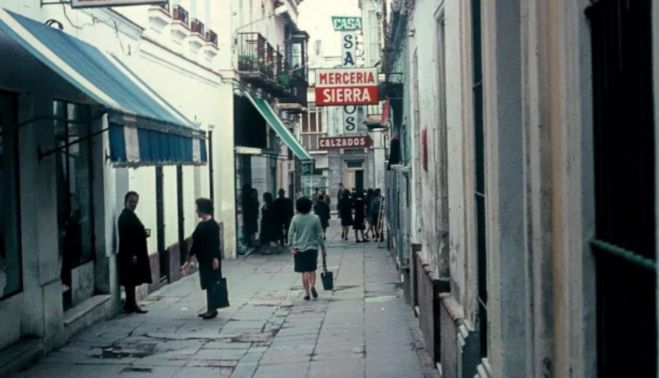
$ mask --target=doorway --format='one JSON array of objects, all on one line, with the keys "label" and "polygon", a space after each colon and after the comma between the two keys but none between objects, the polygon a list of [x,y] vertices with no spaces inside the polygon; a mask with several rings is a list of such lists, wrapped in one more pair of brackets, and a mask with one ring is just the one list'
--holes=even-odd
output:
[{"label": "doorway", "polygon": [[88,137],[91,132],[90,111],[89,106],[62,101],[54,101],[53,106],[55,143],[58,149],[55,153],[56,166],[55,171],[57,187],[57,202],[60,258],[61,263],[60,276],[63,287],[62,296],[64,311],[93,296],[95,290],[94,269],[94,229],[92,145]]},{"label": "doorway", "polygon": [[[652,1],[603,0],[592,4],[586,12],[591,24],[593,84],[593,115],[595,186],[596,235],[591,244],[596,266],[597,338],[598,377],[638,376],[656,376],[657,362],[656,279],[656,263],[655,164],[653,88],[652,65]],[[634,325],[628,325],[631,315]]]},{"label": "doorway", "polygon": [[358,161],[346,161],[345,166],[344,180],[343,181],[346,188],[352,191],[355,189],[358,191],[364,191],[364,177],[363,160]]}]

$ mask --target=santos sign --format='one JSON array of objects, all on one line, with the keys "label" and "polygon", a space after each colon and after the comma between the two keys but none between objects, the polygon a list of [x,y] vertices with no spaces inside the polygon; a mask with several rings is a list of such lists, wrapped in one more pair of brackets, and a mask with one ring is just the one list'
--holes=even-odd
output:
[{"label": "santos sign", "polygon": [[377,77],[377,70],[369,68],[357,68],[353,69],[343,69],[317,70],[316,87],[315,89],[317,106],[330,106],[363,105],[378,104]]},{"label": "santos sign", "polygon": [[159,4],[168,3],[169,0],[72,0],[70,5],[74,8],[97,7],[104,7],[123,6],[134,5],[155,4]]}]

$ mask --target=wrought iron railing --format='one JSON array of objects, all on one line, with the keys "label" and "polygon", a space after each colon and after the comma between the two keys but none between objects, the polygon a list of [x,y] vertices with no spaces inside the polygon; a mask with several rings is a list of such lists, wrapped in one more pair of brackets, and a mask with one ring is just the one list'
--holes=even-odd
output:
[{"label": "wrought iron railing", "polygon": [[173,9],[172,16],[173,19],[180,22],[186,26],[189,27],[189,13],[186,9],[179,5],[175,5]]}]

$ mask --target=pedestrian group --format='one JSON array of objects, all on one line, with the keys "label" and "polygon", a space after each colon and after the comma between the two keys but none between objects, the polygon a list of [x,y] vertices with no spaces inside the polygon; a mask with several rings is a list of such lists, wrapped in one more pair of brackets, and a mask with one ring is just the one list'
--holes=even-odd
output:
[{"label": "pedestrian group", "polygon": [[[323,260],[324,274],[326,274],[326,251],[325,242],[331,216],[330,206],[331,198],[326,192],[316,188],[310,198],[302,197],[295,201],[296,216],[292,199],[287,198],[284,190],[280,188],[276,200],[270,192],[262,195],[263,206],[260,206],[258,191],[248,185],[243,188],[241,197],[243,242],[248,246],[256,245],[256,234],[265,254],[271,254],[273,245],[280,250],[287,245],[294,257],[294,272],[301,273],[305,300],[319,297],[315,286],[319,252]],[[206,311],[198,315],[204,319],[212,319],[218,316],[218,310],[229,306],[228,290],[225,278],[222,273],[223,245],[222,226],[215,221],[213,201],[200,197],[196,202],[196,213],[200,220],[191,238],[192,242],[181,270],[187,274],[193,269],[198,269],[201,289],[206,291]],[[148,312],[139,306],[136,299],[136,286],[152,283],[147,241],[151,232],[143,225],[136,213],[139,200],[139,193],[131,191],[125,194],[123,209],[118,219],[118,259],[119,282],[125,289],[124,312],[143,314]],[[380,224],[380,214],[382,202],[380,189],[362,191],[354,189],[350,191],[340,183],[338,188],[337,199],[337,210],[342,229],[341,240],[349,240],[349,228],[353,227],[356,243],[369,242],[369,236],[375,240],[382,239],[382,232]],[[258,219],[260,214],[260,228]]]}]

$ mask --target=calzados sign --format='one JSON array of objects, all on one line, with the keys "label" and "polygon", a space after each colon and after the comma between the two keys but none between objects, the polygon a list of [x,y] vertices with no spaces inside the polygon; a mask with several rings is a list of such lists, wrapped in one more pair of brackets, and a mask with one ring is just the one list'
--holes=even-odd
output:
[{"label": "calzados sign", "polygon": [[336,69],[318,70],[316,80],[316,106],[322,106],[365,105],[378,104],[377,77],[377,70],[373,68],[355,68],[353,69]]},{"label": "calzados sign", "polygon": [[330,149],[353,148],[367,148],[371,146],[372,140],[367,136],[355,136],[351,137],[323,137],[319,138],[319,149]]},{"label": "calzados sign", "polygon": [[72,8],[99,7],[127,6],[132,5],[157,4],[168,3],[168,0],[72,0],[71,3]]}]

